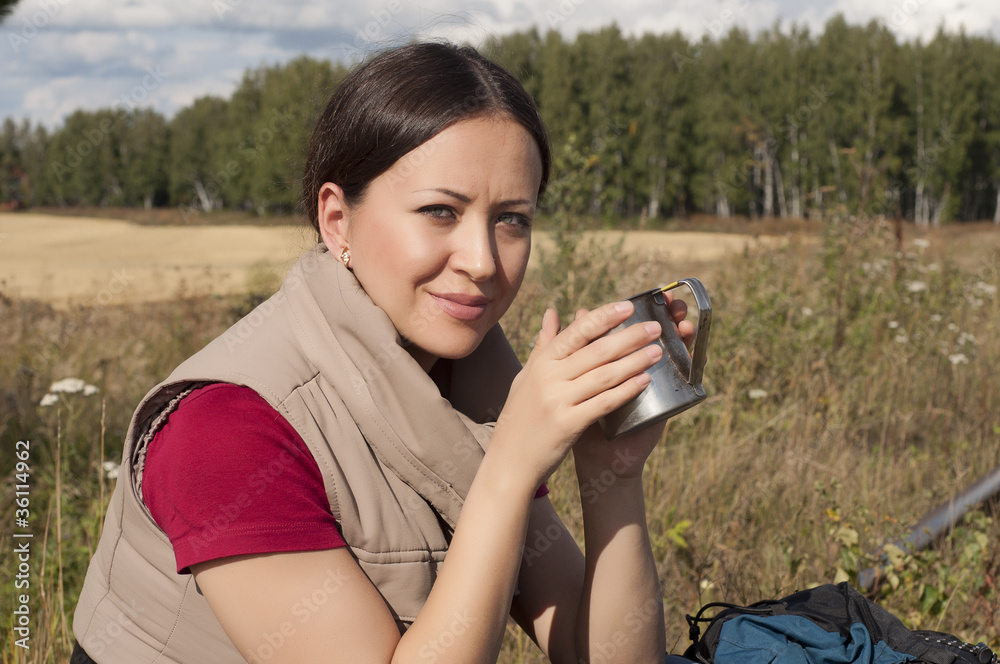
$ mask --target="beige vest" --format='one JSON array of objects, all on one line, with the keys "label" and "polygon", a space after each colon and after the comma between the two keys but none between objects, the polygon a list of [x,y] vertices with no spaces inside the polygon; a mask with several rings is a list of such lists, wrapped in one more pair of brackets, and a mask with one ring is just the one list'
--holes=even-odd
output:
[{"label": "beige vest", "polygon": [[[486,423],[496,419],[520,365],[497,325],[473,354],[452,364],[451,401],[442,398],[435,385],[410,356],[387,316],[371,302],[351,273],[320,246],[306,253],[290,272],[279,292],[179,367],[147,395],[135,413],[126,438],[122,469],[110,504],[101,539],[89,569],[74,618],[74,634],[89,655],[102,664],[150,662],[243,662],[189,575],[177,575],[172,547],[141,501],[141,484],[146,445],[181,399],[193,388],[208,382],[226,382],[252,387],[296,429],[313,455],[323,475],[332,511],[357,562],[386,600],[402,630],[414,619],[427,597],[447,549],[449,537],[492,430]],[[256,492],[247,491],[220,508],[205,537],[226,526],[242,509],[253,509]],[[280,492],[282,460],[261,460],[262,475]]]}]

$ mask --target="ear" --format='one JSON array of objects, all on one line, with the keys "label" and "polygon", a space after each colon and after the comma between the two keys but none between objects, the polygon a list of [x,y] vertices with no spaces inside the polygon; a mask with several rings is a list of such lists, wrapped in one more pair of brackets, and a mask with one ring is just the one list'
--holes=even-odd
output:
[{"label": "ear", "polygon": [[342,189],[339,185],[328,182],[322,185],[318,197],[318,224],[321,237],[330,252],[335,256],[339,256],[343,250],[349,247],[348,234],[348,210]]}]

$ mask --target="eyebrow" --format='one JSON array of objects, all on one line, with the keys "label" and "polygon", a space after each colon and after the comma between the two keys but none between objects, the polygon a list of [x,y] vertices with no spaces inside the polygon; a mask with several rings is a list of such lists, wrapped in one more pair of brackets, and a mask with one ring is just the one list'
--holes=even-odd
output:
[{"label": "eyebrow", "polygon": [[[463,194],[444,188],[431,188],[417,191],[434,191],[445,194],[467,204],[471,202],[471,198]],[[522,205],[527,205],[534,207],[535,203],[529,199],[512,199],[499,202],[499,205],[503,206]]]}]

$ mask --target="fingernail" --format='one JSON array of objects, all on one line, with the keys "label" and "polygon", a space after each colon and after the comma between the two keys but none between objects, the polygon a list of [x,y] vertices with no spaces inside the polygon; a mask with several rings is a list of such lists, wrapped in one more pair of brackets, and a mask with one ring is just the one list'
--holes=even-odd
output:
[{"label": "fingernail", "polygon": [[654,335],[659,336],[661,329],[659,324],[654,322],[647,322],[643,324],[644,329],[648,335]]},{"label": "fingernail", "polygon": [[627,313],[632,310],[633,306],[630,301],[619,301],[615,306],[616,311],[623,313]]},{"label": "fingernail", "polygon": [[650,345],[645,347],[645,351],[651,360],[659,360],[662,356],[662,348],[658,345]]},{"label": "fingernail", "polygon": [[634,379],[640,386],[644,386],[648,385],[651,381],[651,377],[647,373],[643,372],[636,375]]}]

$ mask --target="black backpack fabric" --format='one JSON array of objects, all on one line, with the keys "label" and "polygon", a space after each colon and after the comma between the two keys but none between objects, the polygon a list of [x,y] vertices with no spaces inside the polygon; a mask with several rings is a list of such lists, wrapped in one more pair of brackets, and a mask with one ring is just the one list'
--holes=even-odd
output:
[{"label": "black backpack fabric", "polygon": [[[929,664],[998,664],[998,658],[986,644],[970,645],[947,633],[907,629],[898,618],[868,599],[847,583],[829,584],[798,592],[778,600],[765,600],[745,607],[714,602],[703,606],[695,616],[687,616],[692,644],[685,653],[686,657],[708,664],[900,664],[904,662],[917,662]],[[701,615],[713,607],[723,609],[709,618]],[[700,623],[709,623],[702,636]]]}]

